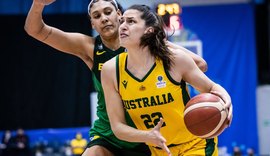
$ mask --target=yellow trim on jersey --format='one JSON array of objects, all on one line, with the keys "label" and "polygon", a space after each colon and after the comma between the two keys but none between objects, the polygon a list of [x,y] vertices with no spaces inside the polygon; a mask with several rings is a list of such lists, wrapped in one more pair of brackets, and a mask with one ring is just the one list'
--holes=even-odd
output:
[{"label": "yellow trim on jersey", "polygon": [[101,137],[97,135],[96,135],[90,140],[92,141],[97,139]]}]

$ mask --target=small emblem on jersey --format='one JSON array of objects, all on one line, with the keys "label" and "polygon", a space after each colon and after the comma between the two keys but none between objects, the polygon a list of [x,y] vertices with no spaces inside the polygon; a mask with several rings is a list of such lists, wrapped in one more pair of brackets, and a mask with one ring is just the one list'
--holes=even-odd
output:
[{"label": "small emblem on jersey", "polygon": [[107,51],[98,51],[97,50],[96,55],[101,55],[105,53]]},{"label": "small emblem on jersey", "polygon": [[166,81],[164,81],[162,76],[158,76],[157,78],[158,82],[156,84],[157,88],[162,88],[166,87]]},{"label": "small emblem on jersey", "polygon": [[103,45],[101,44],[99,44],[98,47],[99,50],[102,50],[103,49]]},{"label": "small emblem on jersey", "polygon": [[91,141],[95,140],[101,137],[99,136],[91,136],[90,138],[90,142]]},{"label": "small emblem on jersey", "polygon": [[126,89],[128,81],[124,80],[123,82],[122,80],[122,83],[125,89]]},{"label": "small emblem on jersey", "polygon": [[147,90],[146,89],[146,87],[142,85],[139,87],[140,92],[141,91]]}]

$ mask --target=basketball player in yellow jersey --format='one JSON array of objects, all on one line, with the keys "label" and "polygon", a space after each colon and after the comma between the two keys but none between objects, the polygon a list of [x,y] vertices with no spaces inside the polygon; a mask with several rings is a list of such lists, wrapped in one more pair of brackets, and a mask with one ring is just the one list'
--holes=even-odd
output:
[{"label": "basketball player in yellow jersey", "polygon": [[[196,65],[190,56],[177,50],[171,51],[167,48],[164,42],[166,37],[163,27],[162,19],[154,13],[150,11],[149,7],[142,5],[134,5],[127,9],[122,18],[120,29],[120,41],[121,45],[127,48],[127,53],[121,54],[105,63],[101,73],[102,85],[104,89],[107,111],[112,129],[117,138],[130,142],[145,142],[150,148],[152,155],[160,156],[165,155],[175,156],[182,155],[198,155],[203,156],[218,155],[217,148],[217,138],[209,139],[201,139],[189,133],[184,124],[183,119],[183,113],[185,105],[189,99],[185,85],[186,81],[201,92],[208,92],[213,93],[219,96],[224,100],[225,106],[229,111],[228,120],[232,121],[232,109],[231,98],[224,88],[210,80]],[[127,121],[130,117],[134,123],[134,127],[128,126]]]}]

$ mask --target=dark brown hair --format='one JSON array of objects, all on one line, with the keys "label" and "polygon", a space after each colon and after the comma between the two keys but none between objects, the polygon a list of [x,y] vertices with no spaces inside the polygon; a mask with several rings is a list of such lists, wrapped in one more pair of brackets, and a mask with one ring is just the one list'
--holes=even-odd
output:
[{"label": "dark brown hair", "polygon": [[141,19],[145,20],[145,25],[148,27],[152,27],[154,31],[149,33],[144,34],[141,38],[140,46],[144,47],[148,46],[151,54],[157,58],[162,60],[164,65],[166,69],[170,69],[173,55],[171,51],[170,51],[165,43],[165,41],[167,37],[164,28],[165,25],[162,18],[154,12],[152,12],[148,6],[144,5],[131,5],[127,10],[133,9],[136,10],[140,11],[142,13],[141,18]]},{"label": "dark brown hair", "polygon": [[[122,14],[123,12],[123,8],[120,3],[116,0],[102,0],[105,1],[111,2],[114,7],[115,7],[116,11],[119,9],[121,12]],[[94,3],[98,2],[99,1],[101,0],[91,0],[88,5],[88,14],[90,14],[90,11]]]}]

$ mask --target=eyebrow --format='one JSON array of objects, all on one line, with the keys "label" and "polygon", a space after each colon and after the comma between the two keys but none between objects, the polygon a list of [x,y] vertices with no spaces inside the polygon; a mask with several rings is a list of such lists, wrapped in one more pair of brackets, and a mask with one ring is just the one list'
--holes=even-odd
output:
[{"label": "eyebrow", "polygon": [[134,19],[134,17],[124,17],[129,20],[131,19]]},{"label": "eyebrow", "polygon": [[[108,9],[112,10],[112,8],[110,7],[106,7],[101,10],[103,11]],[[94,11],[93,10],[92,14],[98,13],[100,11],[98,10]]]},{"label": "eyebrow", "polygon": [[[113,2],[116,8],[116,10],[119,9],[118,6],[117,2],[115,1],[117,0],[104,0],[108,2]],[[93,3],[97,3],[96,2],[95,0],[90,0],[89,4],[88,5],[88,14],[90,11],[90,7]]]}]

